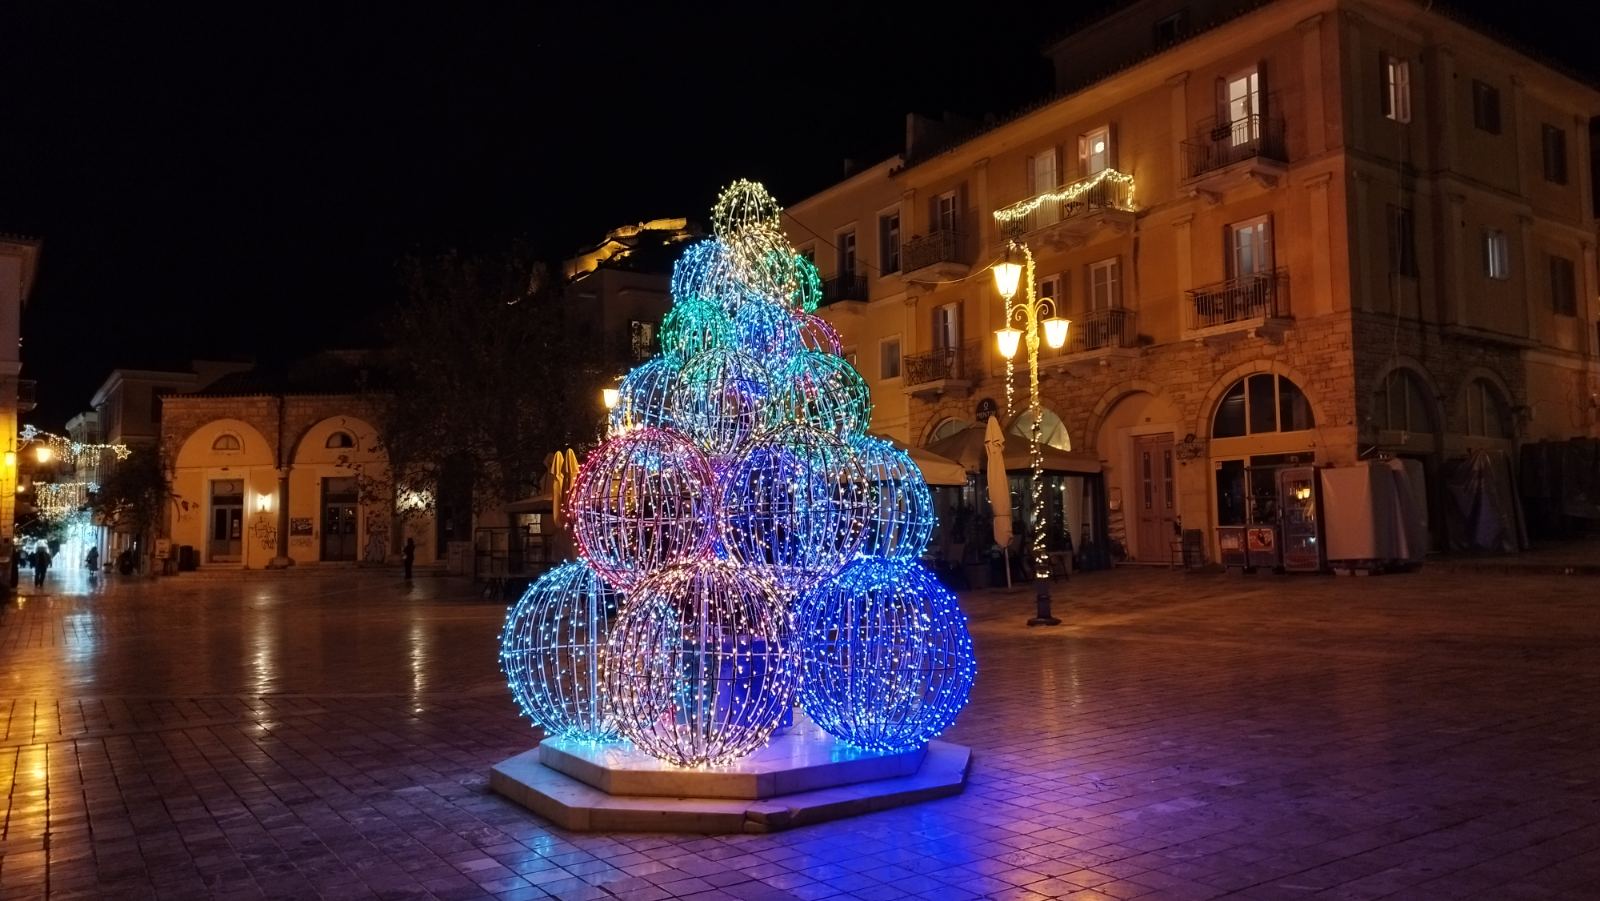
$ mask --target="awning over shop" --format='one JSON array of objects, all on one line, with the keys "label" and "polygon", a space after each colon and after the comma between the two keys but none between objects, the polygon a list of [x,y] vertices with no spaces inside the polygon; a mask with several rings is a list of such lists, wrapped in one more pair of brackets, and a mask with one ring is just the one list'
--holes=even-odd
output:
[{"label": "awning over shop", "polygon": [[516,501],[508,503],[503,507],[503,512],[510,514],[543,513],[553,513],[553,501],[551,495],[547,493],[532,496]]},{"label": "awning over shop", "polygon": [[[985,455],[984,428],[975,425],[930,445],[926,450],[941,457],[953,460],[969,472],[983,472]],[[1092,453],[1064,451],[1058,448],[1046,446],[1041,449],[1045,471],[1084,474],[1095,474],[1101,471],[1100,461]],[[1004,455],[1007,471],[1027,470],[1031,468],[1031,458],[1028,440],[1021,435],[1007,434]]]},{"label": "awning over shop", "polygon": [[931,486],[964,486],[967,481],[967,470],[958,462],[932,452],[926,448],[916,448],[887,436],[873,435],[888,442],[898,449],[906,453],[921,471],[927,484]]}]

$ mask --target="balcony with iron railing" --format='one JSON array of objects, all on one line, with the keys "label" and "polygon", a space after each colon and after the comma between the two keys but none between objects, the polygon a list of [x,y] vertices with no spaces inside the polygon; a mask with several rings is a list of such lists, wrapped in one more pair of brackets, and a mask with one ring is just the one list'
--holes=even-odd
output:
[{"label": "balcony with iron railing", "polygon": [[1186,330],[1191,338],[1224,332],[1247,330],[1268,325],[1285,323],[1290,319],[1287,270],[1281,269],[1244,275],[1186,291]]},{"label": "balcony with iron railing", "polygon": [[945,228],[909,238],[902,247],[903,277],[911,282],[932,282],[958,279],[969,273],[972,257],[966,230],[959,228]]},{"label": "balcony with iron railing", "polygon": [[1210,120],[1200,125],[1194,137],[1181,143],[1187,180],[1194,187],[1219,189],[1247,179],[1254,180],[1268,187],[1276,185],[1284,172],[1287,160],[1284,123],[1281,119],[1259,114],[1251,114],[1231,121]]},{"label": "balcony with iron railing", "polygon": [[978,359],[980,342],[972,341],[959,346],[941,347],[925,352],[906,356],[903,361],[904,381],[907,395],[920,396],[938,396],[951,389],[970,389],[980,376]]},{"label": "balcony with iron railing", "polygon": [[1113,169],[1105,169],[1099,173],[1056,188],[995,211],[994,217],[1003,234],[1012,238],[1027,237],[1043,245],[1080,239],[1109,224],[1125,231],[1134,218],[1134,181],[1132,177]]},{"label": "balcony with iron railing", "polygon": [[1068,354],[1082,354],[1108,350],[1136,348],[1138,344],[1137,315],[1135,311],[1119,308],[1110,308],[1090,311],[1073,317],[1067,344],[1063,350]]},{"label": "balcony with iron railing", "polygon": [[827,306],[841,302],[864,302],[868,300],[867,277],[861,273],[839,275],[823,280],[820,306]]}]

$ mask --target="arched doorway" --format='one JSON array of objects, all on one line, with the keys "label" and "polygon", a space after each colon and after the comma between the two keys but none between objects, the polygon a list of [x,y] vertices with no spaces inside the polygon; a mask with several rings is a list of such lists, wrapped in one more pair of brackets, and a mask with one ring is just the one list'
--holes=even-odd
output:
[{"label": "arched doorway", "polygon": [[277,551],[277,479],[274,448],[258,430],[242,420],[217,419],[200,426],[183,442],[173,462],[173,491],[177,499],[171,538],[175,547],[193,546],[203,563],[262,567]]},{"label": "arched doorway", "polygon": [[1210,434],[1210,458],[1213,471],[1213,508],[1218,529],[1275,524],[1278,518],[1277,471],[1287,466],[1308,465],[1315,463],[1315,419],[1310,402],[1300,387],[1288,377],[1272,371],[1240,377],[1223,393],[1212,415]]},{"label": "arched doorway", "polygon": [[[1108,401],[1091,438],[1103,463],[1107,495],[1107,539],[1112,559],[1143,563],[1169,564],[1171,543],[1180,535],[1184,466],[1176,451],[1181,418],[1175,406],[1164,396],[1149,390],[1134,390]],[[1203,493],[1196,506],[1204,505]]]},{"label": "arched doorway", "polygon": [[1431,550],[1441,550],[1444,545],[1444,514],[1441,470],[1443,443],[1438,395],[1424,371],[1409,363],[1396,366],[1380,377],[1371,396],[1370,416],[1375,450],[1379,453],[1404,461],[1419,509],[1425,512]]}]

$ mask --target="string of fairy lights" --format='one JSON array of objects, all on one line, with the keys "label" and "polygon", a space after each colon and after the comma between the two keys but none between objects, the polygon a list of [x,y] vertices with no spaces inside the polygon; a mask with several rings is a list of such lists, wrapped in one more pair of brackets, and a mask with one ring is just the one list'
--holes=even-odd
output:
[{"label": "string of fairy lights", "polygon": [[18,447],[31,448],[40,466],[55,461],[65,466],[75,478],[47,481],[34,480],[32,506],[42,519],[60,522],[86,509],[91,495],[99,489],[100,468],[110,455],[117,461],[127,460],[132,450],[125,444],[84,442],[42,430],[28,423],[18,434]]},{"label": "string of fairy lights", "polygon": [[714,237],[685,249],[671,276],[673,306],[663,322],[660,354],[636,367],[619,384],[606,442],[586,460],[566,501],[580,559],[541,576],[510,611],[502,635],[500,661],[519,707],[548,733],[597,742],[619,736],[650,755],[682,767],[732,762],[764,745],[789,717],[797,699],[810,718],[846,743],[875,750],[914,749],[945,730],[968,700],[976,668],[964,615],[918,560],[934,529],[933,504],[921,473],[903,450],[867,434],[872,407],[864,379],[841,357],[838,333],[813,314],[821,291],[815,267],[790,246],[780,227],[782,209],[760,184],[741,180],[724,190],[713,209]]}]

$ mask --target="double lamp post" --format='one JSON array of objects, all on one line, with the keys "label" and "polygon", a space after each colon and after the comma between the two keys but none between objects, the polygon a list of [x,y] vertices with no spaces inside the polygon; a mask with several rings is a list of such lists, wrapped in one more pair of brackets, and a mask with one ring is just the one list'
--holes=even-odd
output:
[{"label": "double lamp post", "polygon": [[[1006,304],[1005,326],[995,332],[999,351],[1008,362],[1014,359],[1021,344],[1025,343],[1028,355],[1030,390],[1029,402],[1031,467],[1030,503],[1032,526],[1031,543],[1037,614],[1027,622],[1029,626],[1061,624],[1051,613],[1050,570],[1043,506],[1043,467],[1039,356],[1041,337],[1053,349],[1060,349],[1066,342],[1071,321],[1059,316],[1054,299],[1038,295],[1033,256],[1026,244],[1008,240],[1005,260],[993,266],[996,285]],[[1025,289],[1024,298],[1016,300],[1020,281]],[[991,503],[1009,503],[1009,499],[991,498]],[[1020,254],[1023,263],[1015,262]]]}]

